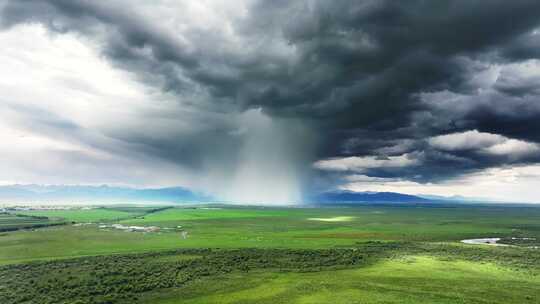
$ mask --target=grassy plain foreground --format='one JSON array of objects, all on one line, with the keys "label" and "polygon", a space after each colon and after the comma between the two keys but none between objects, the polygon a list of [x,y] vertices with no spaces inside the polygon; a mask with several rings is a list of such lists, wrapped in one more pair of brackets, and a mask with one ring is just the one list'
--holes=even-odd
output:
[{"label": "grassy plain foreground", "polygon": [[493,264],[479,263],[460,260],[450,261],[424,256],[409,256],[401,259],[386,260],[371,266],[355,269],[313,272],[307,273],[279,273],[259,272],[248,274],[236,274],[214,278],[209,281],[200,281],[178,292],[156,297],[148,300],[158,304],[249,303],[281,303],[316,304],[333,303],[337,304],[356,303],[411,303],[537,303],[540,292],[540,277],[530,275]]},{"label": "grassy plain foreground", "polygon": [[[280,208],[209,206],[182,208],[104,208],[85,210],[31,211],[23,214],[68,222],[64,225],[0,233],[0,266],[0,294],[1,303],[245,303],[540,303],[540,250],[531,247],[538,244],[533,241],[526,246],[499,247],[461,244],[460,239],[494,237],[535,240],[540,239],[540,208],[514,208],[499,206],[398,206],[380,205],[336,208]],[[155,226],[161,229],[157,232],[133,232],[110,228],[113,223],[141,227]]]}]

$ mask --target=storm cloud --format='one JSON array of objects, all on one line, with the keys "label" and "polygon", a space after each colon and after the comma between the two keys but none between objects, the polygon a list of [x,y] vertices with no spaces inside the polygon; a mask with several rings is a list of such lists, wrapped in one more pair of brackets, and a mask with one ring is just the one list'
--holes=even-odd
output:
[{"label": "storm cloud", "polygon": [[[182,173],[177,181],[234,200],[250,201],[258,194],[284,191],[285,195],[263,195],[262,200],[300,200],[302,194],[345,185],[359,176],[377,181],[405,181],[421,185],[446,182],[493,169],[532,166],[540,162],[540,1],[460,1],[207,1],[131,1],[10,0],[1,2],[0,23],[5,33],[27,27],[40,27],[53,37],[71,36],[101,56],[112,68],[123,72],[145,94],[129,99],[122,92],[105,98],[112,104],[104,109],[88,108],[103,114],[93,116],[98,125],[47,104],[30,104],[23,98],[0,97],[11,117],[21,117],[8,125],[82,146],[115,159],[122,155],[134,164],[154,162]],[[65,76],[56,80],[63,88],[103,97],[101,88]],[[255,193],[245,196],[237,195],[247,179]],[[144,185],[152,174],[135,181],[120,175],[117,179]]]}]

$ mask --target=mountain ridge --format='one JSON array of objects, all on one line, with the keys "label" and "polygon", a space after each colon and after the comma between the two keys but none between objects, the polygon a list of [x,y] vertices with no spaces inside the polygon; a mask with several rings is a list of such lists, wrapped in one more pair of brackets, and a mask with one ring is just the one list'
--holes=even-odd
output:
[{"label": "mountain ridge", "polygon": [[164,203],[199,202],[211,200],[211,196],[196,192],[184,187],[148,188],[141,188],[119,187],[104,185],[97,186],[79,185],[58,185],[16,184],[0,186],[0,201],[13,203],[36,202],[48,202],[52,201],[63,202],[86,202],[90,203],[131,201],[136,202],[160,202]]},{"label": "mountain ridge", "polygon": [[429,199],[414,195],[405,194],[394,192],[373,192],[369,191],[363,192],[359,192],[344,190],[338,190],[336,191],[332,191],[321,193],[315,196],[313,200],[317,203],[345,203],[378,202],[401,203],[424,203],[433,202],[434,200]]}]

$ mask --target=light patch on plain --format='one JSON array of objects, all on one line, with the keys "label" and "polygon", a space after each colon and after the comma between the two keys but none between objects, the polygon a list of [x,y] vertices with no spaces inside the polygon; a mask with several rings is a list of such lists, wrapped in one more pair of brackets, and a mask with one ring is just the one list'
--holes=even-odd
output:
[{"label": "light patch on plain", "polygon": [[347,216],[336,216],[338,217],[320,218],[308,218],[308,220],[313,221],[332,222],[346,222],[354,220],[355,217]]}]

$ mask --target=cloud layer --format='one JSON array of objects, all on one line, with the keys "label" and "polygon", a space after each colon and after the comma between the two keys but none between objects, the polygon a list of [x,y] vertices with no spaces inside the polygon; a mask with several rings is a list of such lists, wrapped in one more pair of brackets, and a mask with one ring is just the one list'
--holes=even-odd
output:
[{"label": "cloud layer", "polygon": [[[315,1],[151,1],[126,1],[10,0],[0,2],[1,43],[0,62],[5,68],[0,83],[2,101],[0,132],[12,137],[2,149],[8,171],[1,179],[8,181],[30,181],[91,183],[100,182],[142,185],[181,184],[217,193],[232,200],[299,200],[303,192],[348,185],[348,179],[361,175],[375,180],[386,179],[424,185],[456,181],[484,172],[534,166],[540,162],[540,50],[540,3],[536,1]],[[249,181],[249,194],[242,188]],[[65,172],[53,174],[58,166]]]}]

